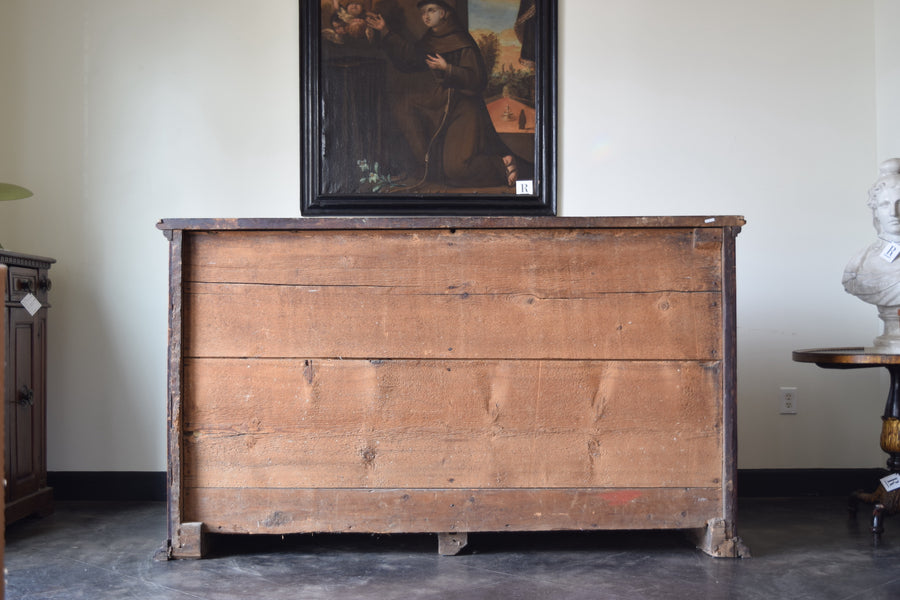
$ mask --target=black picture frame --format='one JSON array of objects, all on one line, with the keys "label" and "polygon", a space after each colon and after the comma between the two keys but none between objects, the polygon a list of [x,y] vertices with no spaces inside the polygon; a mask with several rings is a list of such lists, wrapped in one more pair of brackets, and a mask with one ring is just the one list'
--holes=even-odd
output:
[{"label": "black picture frame", "polygon": [[[514,31],[519,41],[521,72],[515,66],[499,67],[484,93],[446,92],[449,99],[442,109],[437,133],[428,138],[427,162],[412,146],[422,141],[420,122],[407,116],[418,113],[418,86],[437,86],[434,69],[410,75],[398,69],[387,49],[399,47],[397,37],[413,42],[427,31],[415,0],[300,0],[301,215],[308,216],[422,216],[465,215],[556,216],[557,199],[557,0],[519,0],[518,11],[508,30],[475,29],[497,4],[513,5],[509,0],[438,0],[432,4],[450,3],[460,25],[459,40],[468,33],[479,46],[479,60],[488,65],[491,58],[510,64],[510,46],[499,43]],[[483,127],[488,142],[451,146],[446,137],[458,121],[455,104],[463,94],[485,100],[468,113],[489,115],[491,127]],[[502,159],[499,183],[462,185],[473,171],[459,169],[460,151],[440,152],[445,148],[487,148],[493,149],[484,172],[493,182],[497,172],[496,161]],[[370,13],[383,17],[391,33],[386,35],[358,18]],[[507,179],[509,162],[515,163],[517,182],[511,187]],[[524,90],[524,96],[533,91],[533,107],[515,93]],[[434,124],[434,111],[421,118]],[[491,32],[497,35],[497,45],[489,45]],[[508,154],[497,155],[496,148],[511,149]],[[529,83],[528,65],[532,68],[533,87]],[[489,95],[502,84],[502,94]],[[347,23],[356,26],[351,37]],[[503,146],[490,145],[498,137]],[[503,115],[496,116],[504,102]]]}]

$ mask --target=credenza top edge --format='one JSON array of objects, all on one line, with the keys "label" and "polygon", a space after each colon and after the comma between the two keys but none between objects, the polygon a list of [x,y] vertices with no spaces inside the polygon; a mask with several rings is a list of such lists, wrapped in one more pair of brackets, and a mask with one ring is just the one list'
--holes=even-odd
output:
[{"label": "credenza top edge", "polygon": [[237,219],[217,218],[163,219],[156,224],[157,228],[164,231],[181,230],[198,231],[305,230],[425,229],[448,229],[453,228],[492,229],[603,228],[703,228],[742,227],[745,223],[744,216],[722,215],[702,216],[627,216],[605,217],[336,217],[314,218],[241,218]]}]

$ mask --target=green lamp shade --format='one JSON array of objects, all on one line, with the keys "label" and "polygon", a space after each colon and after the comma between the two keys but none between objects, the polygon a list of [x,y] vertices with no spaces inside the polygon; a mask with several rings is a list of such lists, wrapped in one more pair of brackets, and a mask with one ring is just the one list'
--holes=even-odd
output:
[{"label": "green lamp shade", "polygon": [[34,194],[26,188],[12,184],[0,183],[0,201],[16,200],[30,197]]}]

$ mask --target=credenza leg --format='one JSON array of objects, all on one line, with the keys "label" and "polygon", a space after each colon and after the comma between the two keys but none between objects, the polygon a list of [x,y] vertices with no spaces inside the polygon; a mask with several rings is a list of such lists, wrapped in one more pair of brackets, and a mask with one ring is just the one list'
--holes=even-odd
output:
[{"label": "credenza leg", "polygon": [[467,544],[467,532],[454,532],[452,533],[438,533],[438,554],[446,556],[453,556],[458,554]]},{"label": "credenza leg", "polygon": [[203,523],[195,522],[189,523],[181,523],[178,527],[177,534],[177,538],[172,540],[170,554],[172,558],[188,558],[199,559],[205,556],[207,547],[206,540],[206,535],[203,531]]},{"label": "credenza leg", "polygon": [[734,524],[721,519],[711,519],[705,528],[689,530],[690,536],[700,550],[711,556],[719,558],[750,558],[751,554],[749,549],[743,542],[741,538],[736,536],[734,530]]}]

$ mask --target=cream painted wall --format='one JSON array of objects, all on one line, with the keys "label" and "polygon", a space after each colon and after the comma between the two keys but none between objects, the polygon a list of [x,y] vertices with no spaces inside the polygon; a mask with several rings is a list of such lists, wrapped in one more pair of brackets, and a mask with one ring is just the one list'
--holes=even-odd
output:
[{"label": "cream painted wall", "polygon": [[900,21],[900,3],[895,0],[877,0],[876,5],[876,38],[878,42],[876,49],[877,103],[878,111],[878,152],[880,157],[893,157],[900,156],[900,57],[900,38],[896,34],[897,26]]},{"label": "cream painted wall", "polygon": [[[738,240],[739,440],[741,468],[871,467],[884,464],[877,442],[886,381],[877,371],[837,373],[790,362],[792,348],[867,343],[879,332],[874,310],[842,292],[842,265],[873,236],[864,198],[880,159],[899,154],[900,122],[887,108],[898,106],[897,41],[891,38],[900,18],[893,0],[565,0],[561,1],[560,215],[691,214],[744,214],[749,222]],[[48,458],[50,470],[164,470],[165,462],[167,244],[154,225],[160,217],[298,217],[298,12],[296,0],[3,0],[0,4],[0,180],[21,183],[37,192],[33,199],[0,205],[0,241],[13,250],[54,256]],[[778,387],[791,385],[800,389],[800,415],[779,416],[776,403]]]}]

